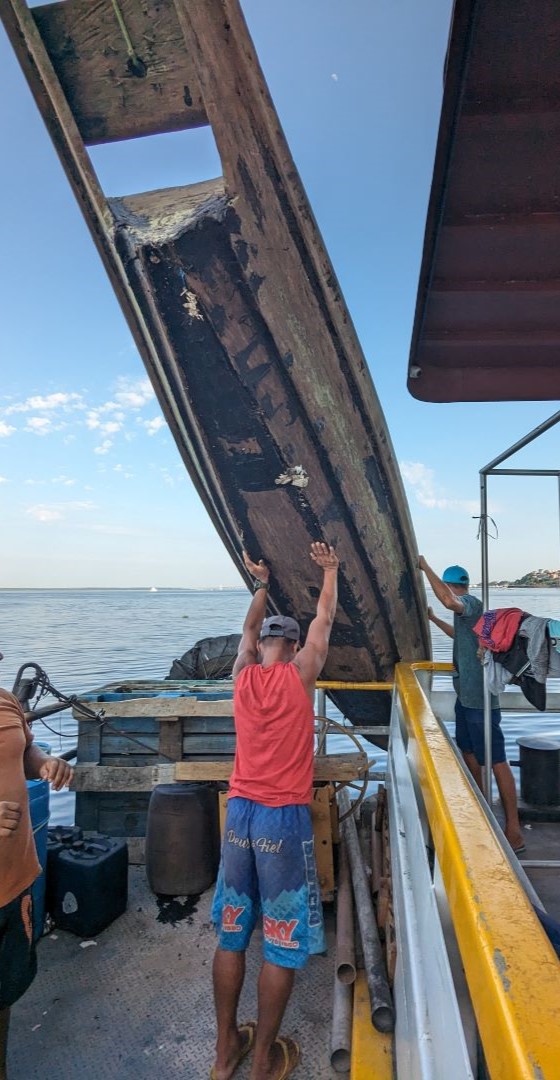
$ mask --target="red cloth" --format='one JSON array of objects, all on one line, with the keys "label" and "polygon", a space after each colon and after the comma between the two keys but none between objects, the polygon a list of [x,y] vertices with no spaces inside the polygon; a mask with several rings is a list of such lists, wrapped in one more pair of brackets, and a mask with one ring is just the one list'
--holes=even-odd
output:
[{"label": "red cloth", "polygon": [[477,635],[482,646],[494,652],[506,652],[510,650],[520,626],[521,620],[526,613],[517,608],[506,608],[502,609],[492,610],[484,612],[473,628],[473,632]]},{"label": "red cloth", "polygon": [[234,712],[237,740],[234,766],[230,782],[230,797],[240,796],[267,806],[310,805],[312,798],[314,736],[314,712],[311,700],[303,685],[299,671],[293,663],[278,662],[266,667],[256,664],[248,665],[238,676],[234,691]]}]

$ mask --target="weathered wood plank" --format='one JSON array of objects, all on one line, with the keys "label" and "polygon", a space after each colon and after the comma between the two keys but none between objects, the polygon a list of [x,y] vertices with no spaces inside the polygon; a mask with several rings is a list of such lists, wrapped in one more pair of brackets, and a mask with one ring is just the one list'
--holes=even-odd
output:
[{"label": "weathered wood plank", "polygon": [[160,732],[158,749],[160,757],[169,760],[173,762],[178,760],[182,757],[183,747],[183,739],[182,720],[178,718],[172,722],[167,722],[161,726]]},{"label": "weathered wood plank", "polygon": [[78,716],[78,731],[77,754],[77,761],[98,762],[101,760],[101,728],[98,721],[91,721],[80,718],[78,713],[73,715]]},{"label": "weathered wood plank", "polygon": [[[346,782],[354,780],[362,774],[367,767],[367,754],[351,753],[350,754],[324,755],[314,758],[314,780],[319,783],[331,781]],[[176,781],[187,780],[205,780],[228,781],[233,767],[233,761],[224,760],[214,762],[186,761],[178,762],[175,767],[175,777]]]},{"label": "weathered wood plank", "polygon": [[219,700],[208,700],[195,697],[184,697],[168,698],[160,697],[158,698],[138,698],[127,700],[98,703],[99,709],[103,709],[104,717],[110,720],[114,718],[131,718],[152,717],[160,721],[174,721],[178,718],[200,716],[228,717],[233,715],[233,699]]},{"label": "weathered wood plank", "polygon": [[99,831],[98,822],[98,797],[94,792],[76,790],[75,815],[75,824],[84,830],[95,831]]},{"label": "weathered wood plank", "polygon": [[126,804],[123,803],[123,793],[113,793],[109,795],[96,795],[100,802],[98,813],[98,829],[102,834],[121,837],[133,836],[138,837],[146,837],[149,799],[149,793],[137,793],[124,796],[127,800]]},{"label": "weathered wood plank", "polygon": [[136,792],[151,791],[153,787],[160,783],[172,783],[175,778],[175,766],[171,764],[157,764],[152,766],[136,767],[90,766],[84,765],[75,767],[73,781],[71,787],[76,792],[86,791],[91,792]]},{"label": "weathered wood plank", "polygon": [[311,808],[315,845],[315,856],[318,880],[321,892],[321,898],[323,902],[333,901],[335,888],[334,871],[333,848],[331,821],[331,801],[332,789],[329,785],[315,790]]},{"label": "weathered wood plank", "polygon": [[32,9],[33,16],[85,143],[101,143],[200,126],[208,122],[201,96],[199,83],[183,39],[172,0],[118,0],[123,19],[138,59],[130,58],[111,0],[67,0]]},{"label": "weathered wood plank", "polygon": [[236,747],[236,738],[235,733],[219,735],[204,735],[198,736],[192,735],[188,735],[184,737],[182,745],[182,755],[183,759],[193,755],[197,756],[203,753],[209,757],[227,755],[233,755]]},{"label": "weathered wood plank", "polygon": [[[189,761],[141,767],[77,765],[71,789],[78,791],[119,791],[124,792],[149,791],[158,783],[189,780],[228,781],[233,767],[233,760]],[[351,754],[325,755],[314,758],[314,780],[319,783],[331,781],[348,782],[362,775],[367,767],[367,754]]]}]

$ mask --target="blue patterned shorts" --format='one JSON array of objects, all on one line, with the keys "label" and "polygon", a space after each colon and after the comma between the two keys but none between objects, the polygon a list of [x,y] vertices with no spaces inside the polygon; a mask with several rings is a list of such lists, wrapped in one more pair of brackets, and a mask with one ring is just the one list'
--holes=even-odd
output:
[{"label": "blue patterned shorts", "polygon": [[304,966],[309,955],[324,952],[326,948],[321,903],[316,870],[311,814],[307,806],[296,805],[268,807],[240,797],[229,798],[218,880],[212,906],[212,919],[219,937],[219,948],[231,951],[246,951],[258,917],[263,914],[264,959],[278,966],[297,969]]}]

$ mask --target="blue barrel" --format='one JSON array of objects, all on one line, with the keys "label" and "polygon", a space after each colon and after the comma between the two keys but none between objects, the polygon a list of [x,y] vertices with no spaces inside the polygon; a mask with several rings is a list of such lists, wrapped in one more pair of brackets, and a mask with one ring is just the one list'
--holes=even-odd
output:
[{"label": "blue barrel", "polygon": [[45,893],[49,808],[49,783],[44,780],[32,780],[27,782],[27,787],[32,828],[38,857],[42,870],[41,875],[37,878],[32,887],[33,909],[33,932],[35,941],[39,938],[43,932],[45,917]]}]

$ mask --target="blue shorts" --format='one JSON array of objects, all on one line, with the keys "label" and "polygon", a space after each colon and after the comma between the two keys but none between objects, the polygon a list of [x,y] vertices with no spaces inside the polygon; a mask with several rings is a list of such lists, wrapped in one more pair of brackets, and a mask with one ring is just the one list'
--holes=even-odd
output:
[{"label": "blue shorts", "polygon": [[[464,707],[457,698],[455,705],[456,727],[456,741],[459,748],[462,752],[474,755],[479,765],[484,765],[485,761],[484,732],[484,710]],[[492,709],[492,765],[499,764],[506,761],[505,745],[503,733],[501,727],[501,714],[500,709]]]},{"label": "blue shorts", "polygon": [[304,967],[309,955],[324,952],[326,948],[321,903],[316,870],[311,814],[308,806],[296,805],[270,807],[239,797],[232,797],[228,801],[220,868],[212,908],[212,919],[219,937],[219,948],[231,951],[246,951],[260,913],[263,919],[264,959],[278,966],[295,969]]}]

